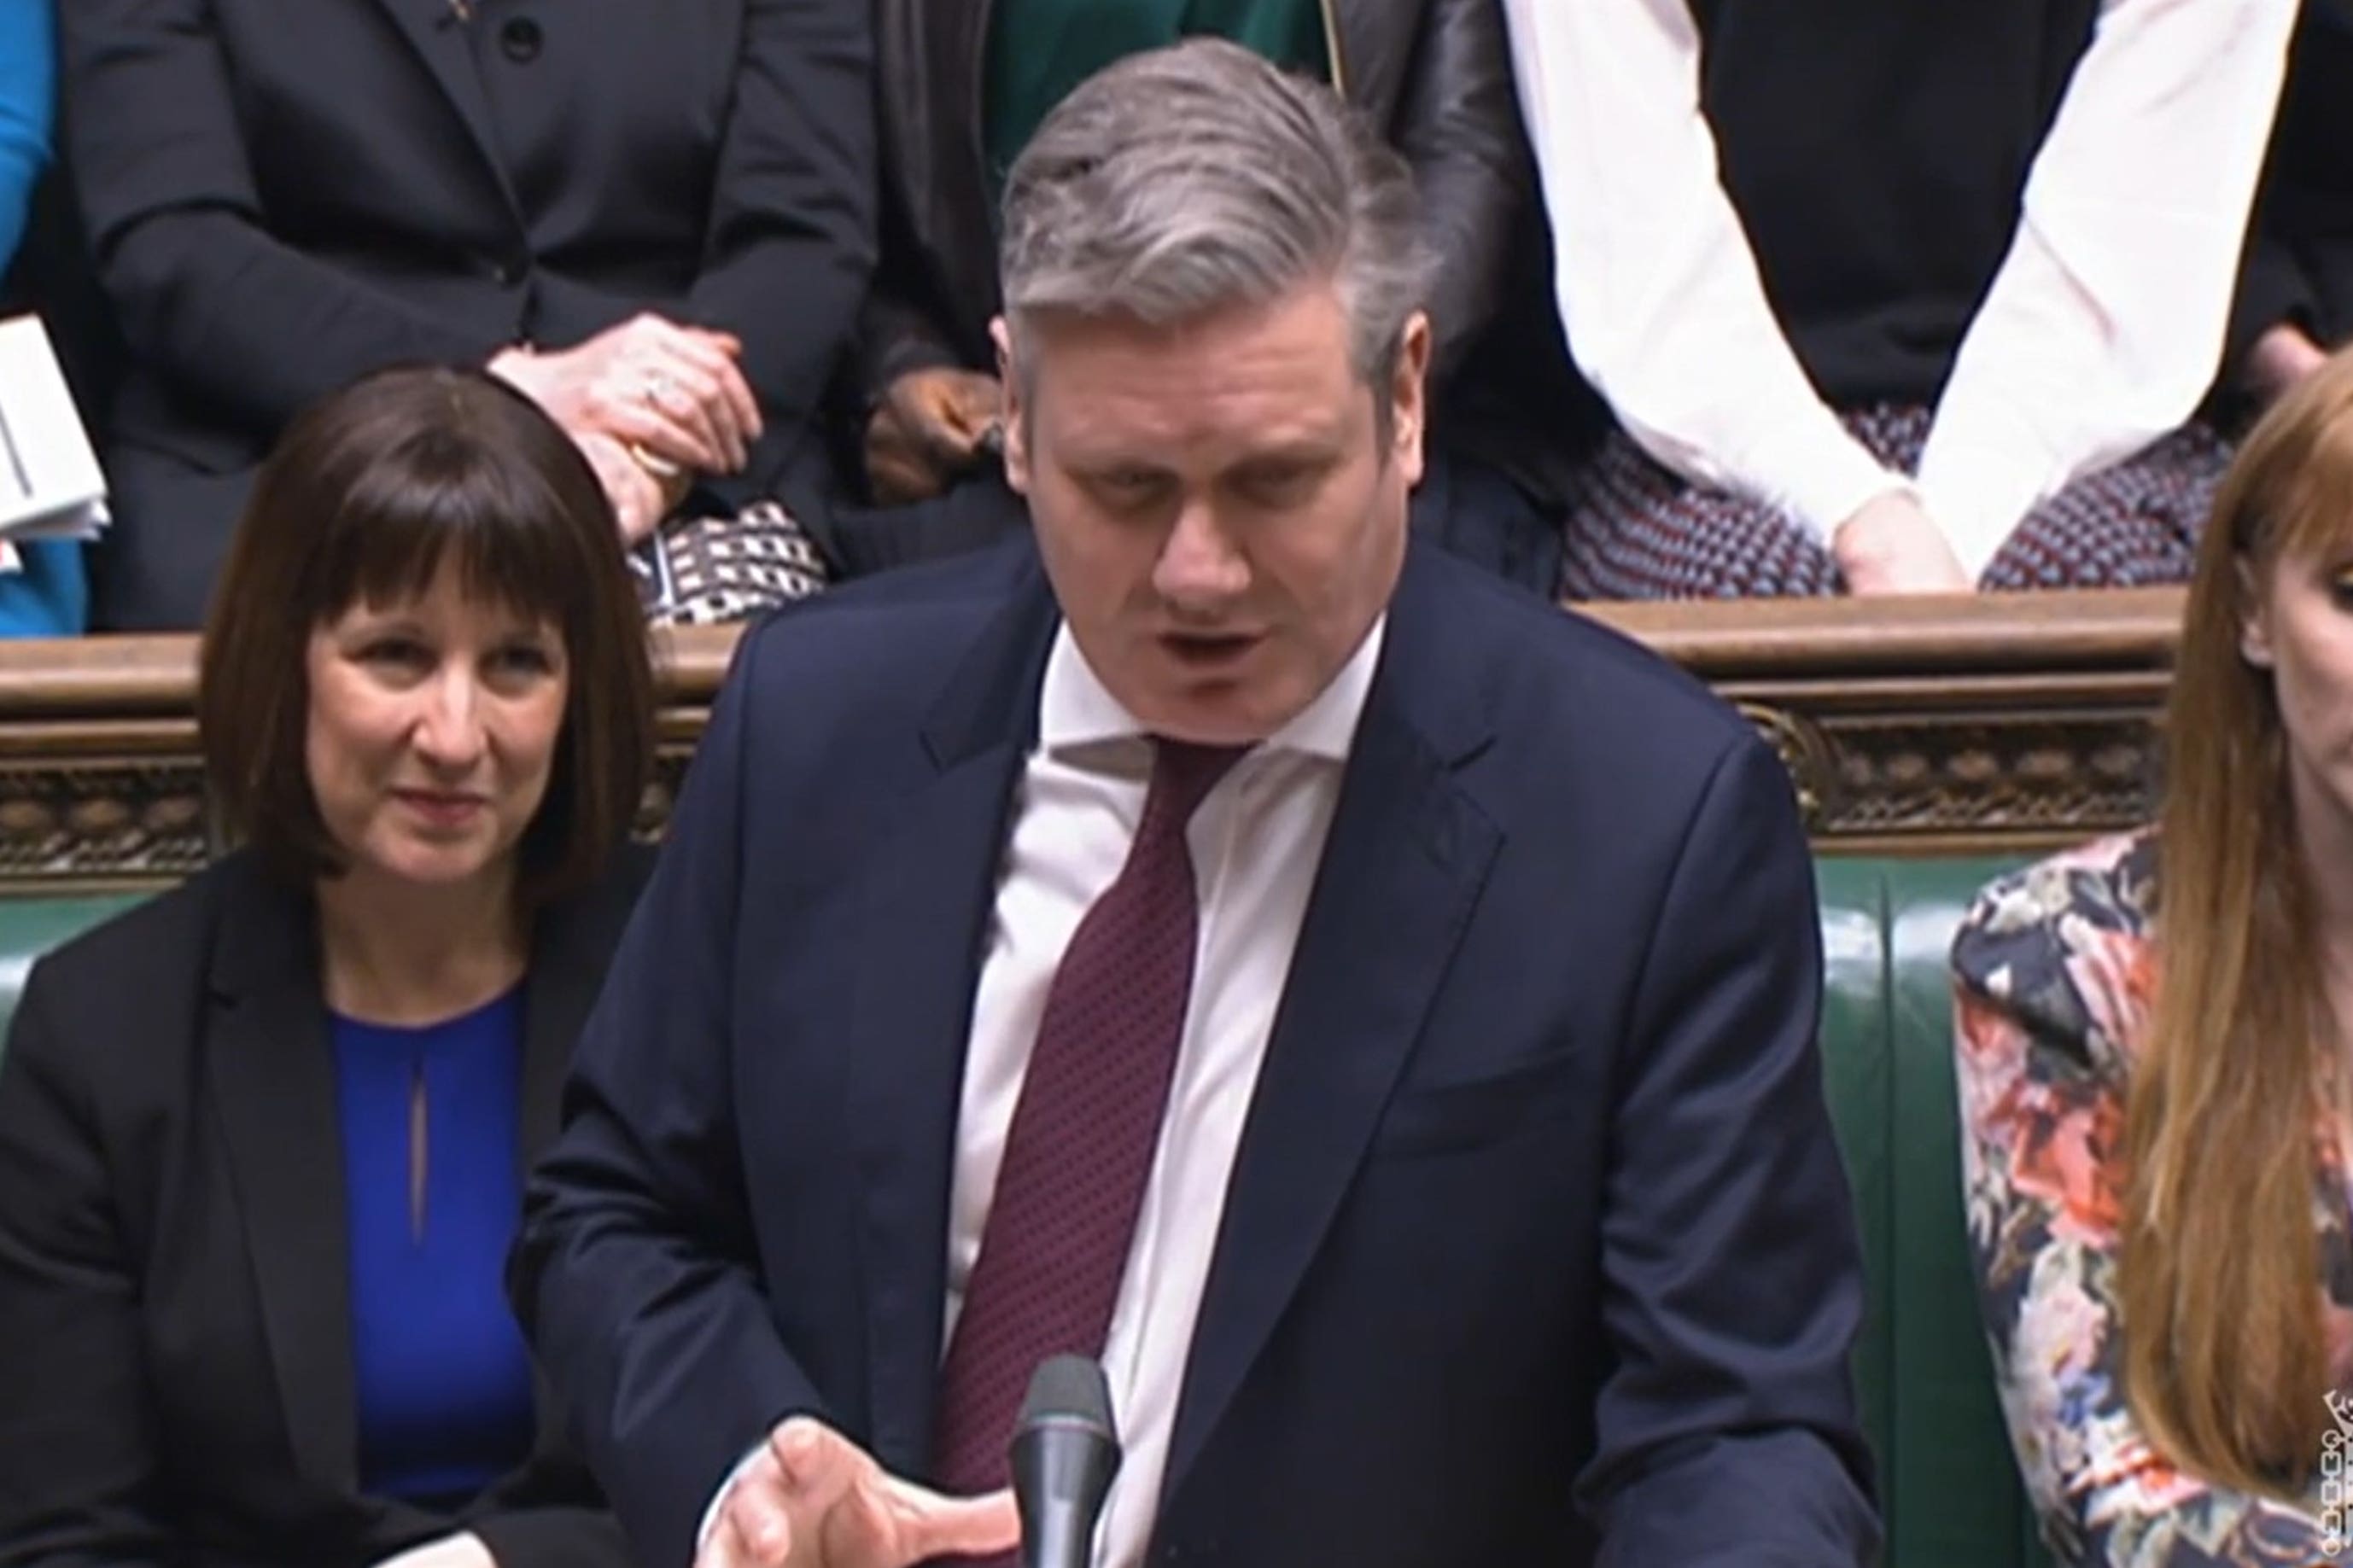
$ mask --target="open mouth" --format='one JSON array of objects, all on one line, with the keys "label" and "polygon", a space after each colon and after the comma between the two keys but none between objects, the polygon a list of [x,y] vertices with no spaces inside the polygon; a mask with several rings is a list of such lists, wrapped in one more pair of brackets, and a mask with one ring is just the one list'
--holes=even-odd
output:
[{"label": "open mouth", "polygon": [[1171,633],[1161,637],[1161,643],[1178,662],[1192,668],[1213,668],[1237,661],[1256,647],[1260,639],[1255,634],[1217,634]]}]

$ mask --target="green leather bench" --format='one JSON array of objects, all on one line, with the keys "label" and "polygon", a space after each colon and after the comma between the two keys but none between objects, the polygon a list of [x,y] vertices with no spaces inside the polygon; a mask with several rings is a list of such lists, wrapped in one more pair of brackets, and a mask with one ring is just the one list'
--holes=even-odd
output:
[{"label": "green leather bench", "polygon": [[40,954],[141,900],[138,894],[36,894],[0,896],[0,1047],[5,1047],[5,1031],[14,1016],[30,965]]},{"label": "green leather bench", "polygon": [[[1856,1362],[1866,1429],[1878,1457],[1892,1568],[2024,1568],[2043,1565],[1994,1396],[1962,1233],[1946,951],[1966,900],[1984,882],[2016,858],[1852,858],[1826,855],[1819,863],[1827,977],[1823,1041],[1828,1090],[1856,1193],[1870,1281],[1871,1314]],[[31,957],[136,900],[130,895],[0,898],[0,1030],[13,1013]]]},{"label": "green leather bench", "polygon": [[1891,1568],[2040,1568],[2050,1562],[2038,1542],[1995,1394],[1963,1226],[1947,952],[1956,926],[1976,889],[2026,858],[1857,858],[1826,856],[1817,862],[1827,968],[1822,1042],[1828,1095],[1855,1192],[1870,1291],[1866,1329],[1856,1357],[1857,1390],[1879,1469]]}]

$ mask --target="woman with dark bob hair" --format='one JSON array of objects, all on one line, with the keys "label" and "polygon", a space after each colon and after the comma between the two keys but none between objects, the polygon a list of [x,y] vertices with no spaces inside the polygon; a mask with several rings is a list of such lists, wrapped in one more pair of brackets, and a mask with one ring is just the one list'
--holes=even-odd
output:
[{"label": "woman with dark bob hair", "polygon": [[1987,888],[1960,926],[1953,953],[1968,1221],[2001,1394],[2029,1490],[2061,1562],[2110,1568],[2246,1568],[2347,1561],[2353,1418],[2353,355],[2338,355],[2277,402],[2238,452],[2199,548],[2167,719],[2168,773],[2157,824],[2048,858]]},{"label": "woman with dark bob hair", "polygon": [[179,887],[67,945],[33,966],[0,1073],[0,1563],[316,1568],[625,1568],[628,1556],[501,1300],[501,1278],[525,1165],[554,1133],[567,1058],[647,868],[627,838],[649,767],[654,708],[648,642],[607,499],[575,444],[528,400],[479,372],[426,369],[377,374],[300,416],[259,473],[209,612],[197,708],[209,780],[241,847]]}]

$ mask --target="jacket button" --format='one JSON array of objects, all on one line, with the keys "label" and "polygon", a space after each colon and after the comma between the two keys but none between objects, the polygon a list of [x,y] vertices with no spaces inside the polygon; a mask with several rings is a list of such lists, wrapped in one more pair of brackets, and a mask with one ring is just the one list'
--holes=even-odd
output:
[{"label": "jacket button", "polygon": [[500,42],[502,50],[509,58],[518,63],[528,63],[540,54],[543,40],[542,27],[530,17],[517,17],[505,23],[500,30]]}]

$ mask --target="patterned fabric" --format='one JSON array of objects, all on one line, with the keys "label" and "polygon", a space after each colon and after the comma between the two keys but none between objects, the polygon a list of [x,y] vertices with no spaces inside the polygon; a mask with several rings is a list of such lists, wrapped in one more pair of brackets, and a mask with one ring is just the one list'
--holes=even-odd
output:
[{"label": "patterned fabric", "polygon": [[[1759,502],[1684,483],[1621,432],[1613,432],[1573,485],[1565,521],[1563,594],[1577,600],[1831,595],[1843,591],[1841,576],[1828,549],[1792,518]],[[2191,424],[2132,458],[2079,479],[2037,507],[2014,531],[1979,580],[1992,590],[2139,585],[2186,581],[2193,562],[2195,545],[2231,451],[2207,426]],[[1846,416],[1845,426],[1883,464],[1915,473],[1931,426],[1932,410],[1878,405]]]},{"label": "patterned fabric", "polygon": [[1163,1119],[1188,1005],[1198,937],[1198,892],[1186,828],[1200,803],[1241,752],[1161,741],[1139,826],[1120,874],[1081,919],[1054,975],[1008,1133],[976,1259],[942,1373],[934,1474],[942,1487],[975,1494],[1008,1484],[1008,1445],[1029,1377],[1040,1362],[1058,1353],[1102,1354]]},{"label": "patterned fabric", "polygon": [[[2156,841],[2145,833],[2099,841],[1995,882],[1977,898],[1956,938],[1957,1053],[1968,1226],[2000,1391],[2021,1469],[2049,1542],[2063,1563],[2116,1568],[2236,1568],[2350,1561],[2338,1482],[2317,1479],[2302,1510],[2211,1487],[2160,1458],[2139,1432],[2125,1401],[2116,1270],[2122,1194],[2117,1163],[2130,1065],[2144,1045],[2156,978],[2150,931]],[[2337,1386],[2353,1368],[2353,1257],[2337,1146],[2324,1122],[2315,1131],[2325,1170],[2314,1202],[2328,1289],[2321,1290]],[[2345,1406],[2344,1435],[2330,1434],[2329,1447],[2353,1471],[2353,1405]]]},{"label": "patterned fabric", "polygon": [[802,525],[776,502],[763,500],[733,515],[681,515],[667,521],[656,533],[631,551],[628,559],[648,621],[655,626],[716,625],[748,619],[773,606],[815,594],[828,584],[828,568]]}]

